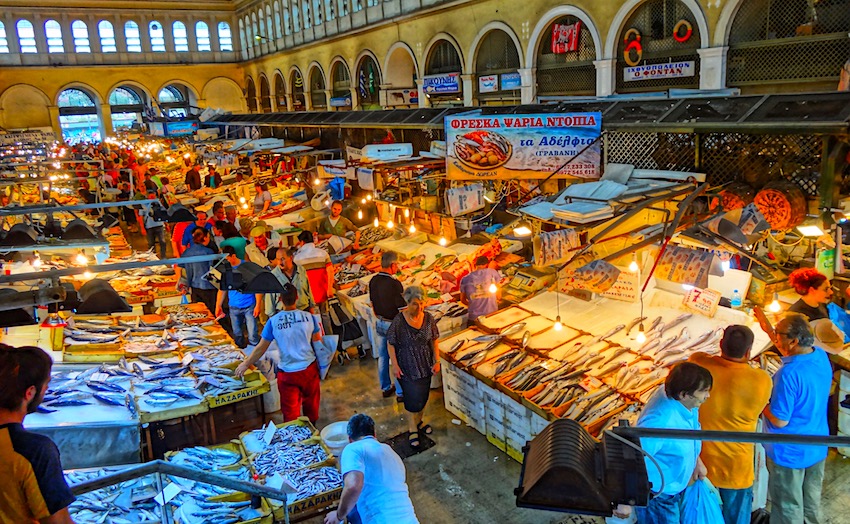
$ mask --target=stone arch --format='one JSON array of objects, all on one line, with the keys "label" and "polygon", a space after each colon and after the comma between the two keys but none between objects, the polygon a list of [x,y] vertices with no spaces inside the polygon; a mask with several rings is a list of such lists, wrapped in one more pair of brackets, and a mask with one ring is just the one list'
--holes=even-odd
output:
[{"label": "stone arch", "polygon": [[[329,103],[326,92],[328,85],[327,75],[321,65],[316,61],[312,61],[309,65],[307,70],[308,72],[305,81],[309,89],[304,90],[310,92],[311,108],[326,108]],[[314,85],[314,78],[322,84],[319,86]]]},{"label": "stone arch", "polygon": [[84,91],[92,97],[96,107],[104,103],[108,98],[108,93],[105,95],[90,85],[79,81],[74,81],[61,86],[54,95],[53,100],[53,105],[58,105],[58,99],[60,94],[67,89],[78,89]]},{"label": "stone arch", "polygon": [[718,19],[713,36],[713,45],[719,47],[728,45],[730,33],[733,23],[740,8],[746,0],[728,0],[722,10]]},{"label": "stone arch", "polygon": [[107,102],[114,90],[120,87],[127,86],[132,87],[142,92],[147,98],[147,102],[155,98],[150,89],[142,83],[132,80],[122,80],[111,85],[107,90],[104,98]]},{"label": "stone arch", "polygon": [[14,84],[3,91],[0,95],[0,110],[2,110],[2,120],[0,124],[8,130],[42,127],[53,127],[54,124],[51,119],[49,107],[53,105],[49,96],[40,89],[28,84]]},{"label": "stone arch", "polygon": [[271,87],[268,78],[265,73],[261,72],[258,77],[257,86],[257,91],[258,107],[261,112],[271,112],[273,109]]},{"label": "stone arch", "polygon": [[575,6],[569,5],[555,7],[541,17],[532,31],[529,43],[525,51],[525,64],[529,67],[536,67],[537,51],[543,36],[543,31],[555,20],[564,16],[572,15],[581,20],[592,36],[595,47],[597,51],[597,59],[602,58],[598,56],[602,51],[602,43],[598,28],[591,17],[583,10]]},{"label": "stone arch", "polygon": [[[351,66],[342,56],[338,55],[332,59],[327,73],[328,77],[328,88],[333,91],[333,96],[350,96],[350,90],[352,79]],[[344,81],[338,79],[336,73],[338,64],[342,64],[348,76],[347,85],[340,85],[338,90],[336,84]]]},{"label": "stone arch", "polygon": [[519,69],[525,68],[524,55],[522,51],[523,48],[514,30],[506,23],[499,21],[491,21],[481,28],[473,40],[468,52],[469,60],[464,64],[464,74],[474,74],[477,55],[481,42],[487,34],[494,30],[501,30],[508,34],[508,35],[513,42],[520,60]]},{"label": "stone arch", "polygon": [[[398,71],[405,65],[403,59],[405,57],[409,58],[412,66],[412,75],[419,78],[419,67],[414,52],[406,42],[398,41],[391,45],[386,54],[382,69],[384,73],[383,83],[390,84],[395,88],[415,87],[415,83],[411,77],[409,85],[395,83],[396,78],[401,82],[404,78],[404,74],[398,75],[394,74]],[[399,55],[402,58],[392,58]]]},{"label": "stone arch", "polygon": [[280,69],[275,69],[272,75],[273,80],[272,91],[275,98],[277,111],[279,112],[288,110],[286,96],[288,92],[288,85],[287,80]]},{"label": "stone arch", "polygon": [[[607,59],[615,58],[617,51],[617,45],[625,23],[636,9],[647,0],[626,0],[617,13],[609,26],[604,48],[604,58]],[[700,47],[705,48],[709,47],[710,38],[708,24],[702,7],[697,0],[680,0],[684,5],[690,9],[697,23],[701,40]]]},{"label": "stone arch", "polygon": [[[186,81],[178,79],[172,79],[161,84],[155,92],[158,98],[160,92],[166,87],[173,84],[180,85],[187,88],[190,96],[190,100],[193,102],[200,98],[198,91],[192,84]],[[191,100],[191,97],[194,97],[194,100]]]},{"label": "stone arch", "polygon": [[227,77],[215,77],[206,82],[202,90],[202,94],[206,107],[221,109],[226,111],[239,112],[245,111],[245,103],[242,94],[242,89],[237,82]]}]

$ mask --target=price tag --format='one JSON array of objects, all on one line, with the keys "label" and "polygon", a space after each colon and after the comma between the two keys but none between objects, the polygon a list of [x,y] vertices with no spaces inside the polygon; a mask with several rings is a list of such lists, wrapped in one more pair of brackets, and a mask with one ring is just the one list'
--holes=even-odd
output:
[{"label": "price tag", "polygon": [[176,496],[180,491],[182,491],[181,487],[176,484],[172,483],[167,486],[155,497],[155,501],[160,505],[163,506]]},{"label": "price tag", "polygon": [[111,376],[105,373],[95,373],[88,379],[94,382],[107,382],[109,379],[110,377]]},{"label": "price tag", "polygon": [[277,429],[274,423],[270,421],[266,428],[263,436],[263,440],[267,446],[270,445],[273,438]]},{"label": "price tag", "polygon": [[454,300],[451,294],[447,293],[442,295],[441,294],[440,299],[444,302],[451,302]]},{"label": "price tag", "polygon": [[358,272],[361,270],[362,266],[359,264],[356,263],[352,265],[352,268],[353,272]]},{"label": "price tag", "polygon": [[700,313],[708,317],[713,317],[715,314],[720,301],[722,297],[721,293],[715,290],[707,289],[693,288],[688,292],[683,301],[683,305],[689,309]]},{"label": "price tag", "polygon": [[182,362],[182,366],[185,367],[189,365],[194,359],[194,355],[192,353],[188,353],[183,357]]},{"label": "price tag", "polygon": [[604,385],[603,382],[594,377],[588,376],[580,382],[579,386],[589,392],[594,391],[598,389]]},{"label": "price tag", "polygon": [[272,475],[265,478],[265,485],[270,488],[277,489],[283,491],[289,495],[297,493],[298,489],[294,486],[285,480],[278,472]]}]

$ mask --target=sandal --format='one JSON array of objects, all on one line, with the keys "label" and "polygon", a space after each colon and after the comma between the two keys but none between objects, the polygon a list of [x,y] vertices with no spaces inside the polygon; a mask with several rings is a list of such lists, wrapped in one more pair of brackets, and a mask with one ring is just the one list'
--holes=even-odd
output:
[{"label": "sandal", "polygon": [[412,432],[409,436],[409,445],[413,448],[418,448],[420,445],[420,441],[418,432]]},{"label": "sandal", "polygon": [[433,428],[428,424],[426,424],[420,423],[417,427],[419,431],[425,434],[425,435],[429,435],[433,433]]}]

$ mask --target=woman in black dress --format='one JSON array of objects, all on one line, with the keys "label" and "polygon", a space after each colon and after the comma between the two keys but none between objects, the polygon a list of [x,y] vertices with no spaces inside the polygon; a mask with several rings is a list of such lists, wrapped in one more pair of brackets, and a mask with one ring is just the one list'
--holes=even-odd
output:
[{"label": "woman in black dress", "polygon": [[402,390],[405,409],[409,414],[408,419],[410,445],[414,448],[420,446],[420,433],[431,434],[433,430],[430,425],[423,423],[422,417],[429,395],[431,378],[433,374],[439,371],[439,360],[436,342],[439,336],[437,323],[431,315],[424,311],[425,297],[423,289],[418,286],[410,286],[402,293],[408,307],[395,317],[387,333],[388,350],[394,375],[398,378]]}]

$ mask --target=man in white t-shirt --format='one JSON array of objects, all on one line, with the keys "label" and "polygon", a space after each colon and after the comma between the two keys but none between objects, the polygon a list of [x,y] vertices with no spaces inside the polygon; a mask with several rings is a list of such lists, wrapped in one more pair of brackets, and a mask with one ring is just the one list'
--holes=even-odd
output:
[{"label": "man in white t-shirt", "polygon": [[269,355],[276,363],[278,387],[280,394],[281,411],[285,422],[297,419],[302,413],[315,423],[318,418],[320,399],[320,382],[319,369],[312,343],[321,341],[321,329],[314,317],[310,313],[296,309],[297,291],[291,284],[285,284],[280,297],[285,309],[270,318],[264,327],[260,342],[246,359],[237,367],[235,374],[240,377],[263,356],[272,341],[276,342],[279,349],[279,355]]},{"label": "man in white t-shirt", "polygon": [[344,484],[338,508],[327,515],[323,524],[337,524],[349,516],[356,506],[360,518],[364,524],[419,524],[409,496],[405,468],[401,459],[389,445],[381,443],[376,440],[374,420],[365,414],[357,414],[350,419],[347,428],[349,443],[343,450],[340,461]]}]

